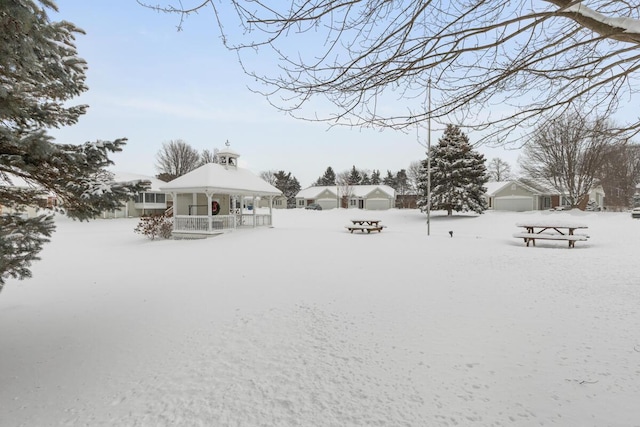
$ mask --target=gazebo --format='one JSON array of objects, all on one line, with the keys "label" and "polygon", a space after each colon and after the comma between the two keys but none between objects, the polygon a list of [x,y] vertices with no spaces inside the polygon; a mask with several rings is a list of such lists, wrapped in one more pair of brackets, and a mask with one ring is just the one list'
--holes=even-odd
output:
[{"label": "gazebo", "polygon": [[[272,225],[272,200],[274,196],[282,195],[281,191],[246,169],[238,167],[239,154],[228,148],[218,152],[217,158],[219,163],[208,163],[161,186],[159,190],[171,194],[173,201],[173,235],[177,237],[205,237],[218,234],[238,228],[250,228]],[[268,198],[269,212],[260,214],[256,212],[257,198]],[[244,208],[244,202],[248,197],[253,201],[251,212]]]}]

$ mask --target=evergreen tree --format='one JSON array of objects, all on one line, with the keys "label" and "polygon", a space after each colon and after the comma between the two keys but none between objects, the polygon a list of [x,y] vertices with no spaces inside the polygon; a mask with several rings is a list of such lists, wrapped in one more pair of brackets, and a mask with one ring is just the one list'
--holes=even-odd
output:
[{"label": "evergreen tree", "polygon": [[362,171],[362,176],[360,184],[363,185],[371,185],[371,180],[368,175],[366,171]]},{"label": "evergreen tree", "polygon": [[[474,151],[469,143],[468,138],[457,126],[449,124],[437,145],[432,147],[427,156],[431,156],[431,209],[446,210],[449,216],[453,211],[460,212],[472,211],[480,213],[487,209],[486,201],[484,197],[485,190],[484,185],[488,179],[484,155]],[[419,179],[419,188],[421,195],[418,201],[418,207],[426,210],[428,197],[427,174],[427,159],[423,163],[422,173]]]},{"label": "evergreen tree", "polygon": [[[47,128],[74,125],[86,111],[87,105],[69,105],[69,101],[87,90],[85,83],[86,62],[78,57],[74,41],[76,35],[83,31],[67,21],[50,22],[46,10],[57,10],[52,1],[16,0],[1,0],[0,5],[0,200],[3,206],[21,211],[27,206],[36,206],[41,199],[54,192],[60,204],[55,210],[75,219],[86,220],[96,217],[104,211],[117,209],[126,200],[147,187],[145,182],[116,183],[105,168],[112,164],[108,154],[121,151],[127,139],[89,142],[80,145],[58,144],[46,133]],[[34,218],[23,219],[18,214],[0,215],[0,290],[7,278],[23,279],[31,276],[30,266],[55,229],[53,214],[49,212],[40,214]],[[26,181],[27,187],[15,185],[18,180]]]},{"label": "evergreen tree", "polygon": [[387,170],[387,176],[383,179],[382,183],[385,185],[387,185],[395,189],[396,184],[395,183],[395,178],[393,174],[390,170]]},{"label": "evergreen tree", "polygon": [[401,202],[401,207],[406,209],[407,205],[407,200],[406,196],[411,192],[411,185],[407,173],[405,169],[402,169],[396,173],[395,180],[395,189],[398,197]]},{"label": "evergreen tree", "polygon": [[348,184],[351,185],[358,185],[361,183],[362,177],[360,173],[356,168],[354,164],[351,170],[348,177]]},{"label": "evergreen tree", "polygon": [[292,176],[290,172],[286,173],[282,170],[274,173],[275,182],[274,186],[282,191],[287,200],[287,208],[295,208],[295,196],[300,192],[301,188],[299,181],[293,176]]},{"label": "evergreen tree", "polygon": [[316,181],[314,185],[321,186],[335,186],[336,184],[336,175],[333,169],[329,166],[326,170],[324,174]]},{"label": "evergreen tree", "polygon": [[374,185],[379,185],[381,182],[380,170],[375,170],[372,172],[371,179],[371,184]]}]

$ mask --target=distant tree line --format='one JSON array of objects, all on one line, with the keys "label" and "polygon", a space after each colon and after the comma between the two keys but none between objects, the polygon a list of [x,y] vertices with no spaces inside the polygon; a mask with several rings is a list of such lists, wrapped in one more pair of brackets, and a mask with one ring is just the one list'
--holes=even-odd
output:
[{"label": "distant tree line", "polygon": [[[427,156],[432,155],[432,208],[443,207],[449,212],[460,210],[483,211],[483,207],[477,194],[486,182],[519,179],[537,186],[541,185],[566,196],[571,206],[577,206],[593,187],[601,185],[606,193],[606,206],[621,208],[630,207],[640,179],[640,147],[614,130],[618,128],[605,118],[590,119],[579,111],[572,111],[551,119],[538,126],[531,139],[525,142],[518,162],[520,169],[519,175],[513,173],[509,163],[500,158],[493,158],[488,162],[473,149],[466,135],[456,125],[449,125],[438,143]],[[349,197],[355,185],[387,185],[395,190],[399,207],[407,207],[408,195],[418,200],[418,207],[427,208],[427,190],[425,181],[427,160],[410,162],[408,168],[395,171],[387,170],[384,176],[379,169],[353,168],[337,172],[330,166],[313,182],[312,186],[338,186],[342,195]],[[216,163],[218,150],[199,152],[182,139],[165,142],[157,155],[158,178],[167,181],[182,175],[206,163]],[[269,170],[260,173],[260,177],[282,191],[286,198],[288,207],[295,207],[295,196],[301,189],[300,183],[292,173],[284,170]],[[451,193],[456,185],[464,185],[456,181],[460,177],[472,175],[476,186],[468,189],[455,202]],[[436,201],[435,196],[439,191],[450,192]],[[455,161],[454,152],[461,156]]]}]

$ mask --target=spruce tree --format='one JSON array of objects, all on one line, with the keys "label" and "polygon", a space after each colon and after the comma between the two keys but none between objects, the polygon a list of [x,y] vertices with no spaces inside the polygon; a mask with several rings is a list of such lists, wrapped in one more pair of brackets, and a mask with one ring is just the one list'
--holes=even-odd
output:
[{"label": "spruce tree", "polygon": [[[146,182],[116,183],[105,168],[113,163],[107,154],[121,151],[126,139],[88,142],[81,145],[57,144],[46,130],[75,124],[88,107],[84,105],[69,105],[69,101],[88,89],[85,83],[86,62],[78,57],[74,42],[76,34],[83,34],[82,30],[68,22],[50,22],[46,10],[58,10],[51,0],[1,0],[0,5],[0,204],[19,213],[0,215],[0,290],[8,277],[20,279],[31,277],[30,266],[55,229],[53,213],[49,211],[32,218],[21,218],[20,213],[27,206],[37,206],[39,201],[54,193],[60,205],[53,209],[75,219],[86,220],[96,217],[104,211],[118,209],[124,201],[146,188]],[[18,181],[27,185],[17,185]]]},{"label": "spruce tree", "polygon": [[375,170],[372,172],[371,179],[371,184],[374,185],[379,185],[381,182],[380,170]]},{"label": "spruce tree", "polygon": [[[484,185],[488,180],[484,156],[472,149],[467,136],[457,126],[449,124],[437,145],[432,147],[427,156],[431,156],[431,209],[438,210],[446,210],[448,215],[452,215],[452,211],[461,212],[471,211],[481,213],[488,208],[484,196],[486,189]],[[418,207],[426,210],[428,197],[427,172],[427,160],[424,160],[418,186],[421,196],[418,201]]]},{"label": "spruce tree", "polygon": [[324,174],[316,181],[316,185],[321,186],[335,186],[336,184],[336,175],[333,169],[329,166],[326,170]]},{"label": "spruce tree", "polygon": [[301,188],[300,184],[296,177],[291,175],[291,171],[286,173],[282,170],[281,170],[274,174],[275,180],[274,186],[280,190],[287,199],[287,208],[295,208],[295,196],[300,192]]},{"label": "spruce tree", "polygon": [[387,176],[383,179],[382,183],[385,185],[387,185],[395,189],[396,185],[396,179],[392,172],[389,170],[387,170]]},{"label": "spruce tree", "polygon": [[358,185],[361,183],[362,177],[360,173],[356,168],[354,164],[348,176],[347,181],[349,185]]}]

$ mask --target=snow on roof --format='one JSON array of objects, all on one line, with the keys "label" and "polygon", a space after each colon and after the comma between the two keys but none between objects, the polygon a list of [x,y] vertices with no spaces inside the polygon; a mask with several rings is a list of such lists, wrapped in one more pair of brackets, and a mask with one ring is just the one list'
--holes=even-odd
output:
[{"label": "snow on roof", "polygon": [[305,198],[314,199],[318,197],[321,193],[327,190],[337,196],[338,188],[337,186],[312,186],[301,190],[296,194],[295,198]]},{"label": "snow on roof", "polygon": [[[43,187],[38,183],[31,182],[26,180],[21,177],[9,173],[5,173],[6,176],[10,182],[6,182],[3,180],[0,181],[0,186],[28,189],[42,189]],[[49,196],[55,196],[55,193],[48,191]]]},{"label": "snow on roof", "polygon": [[124,172],[113,172],[114,176],[114,181],[122,183],[123,182],[140,181],[142,180],[151,182],[151,186],[148,191],[156,192],[160,192],[160,187],[167,183],[154,177],[139,174]]},{"label": "snow on roof", "polygon": [[6,183],[2,182],[3,187],[4,186],[10,187],[27,188],[36,188],[37,186],[28,182],[22,178],[14,175],[12,174],[6,174],[6,175],[9,180],[10,181]]},{"label": "snow on roof", "polygon": [[[392,197],[395,197],[395,191],[391,186],[381,184],[379,185],[355,185],[347,187],[349,192],[352,197],[365,197],[378,188]],[[296,198],[304,198],[313,199],[318,197],[322,193],[327,190],[331,191],[334,195],[341,194],[345,194],[346,188],[342,186],[311,186],[300,191],[296,196]]]},{"label": "snow on roof", "polygon": [[390,196],[395,197],[396,193],[394,189],[387,185],[359,185],[357,186],[349,187],[354,190],[352,191],[352,195],[356,197],[363,197],[367,196],[372,192],[377,189],[379,189],[386,193]]},{"label": "snow on roof", "polygon": [[506,187],[510,185],[515,184],[521,187],[534,194],[540,194],[544,192],[549,192],[549,190],[544,188],[537,188],[530,184],[531,183],[526,183],[519,180],[507,180],[509,181],[488,182],[484,185],[486,189],[486,194],[490,196],[494,196]]},{"label": "snow on roof", "polygon": [[493,182],[488,182],[484,185],[487,190],[486,189],[486,194],[489,195],[494,195],[497,193],[506,186],[508,185],[513,181],[491,181]]},{"label": "snow on roof", "polygon": [[239,167],[232,166],[226,167],[223,165],[212,163],[208,163],[186,174],[160,186],[160,190],[168,192],[178,191],[189,192],[205,192],[209,191],[213,192],[230,193],[241,195],[282,195],[281,191],[257,176],[250,171]]}]

